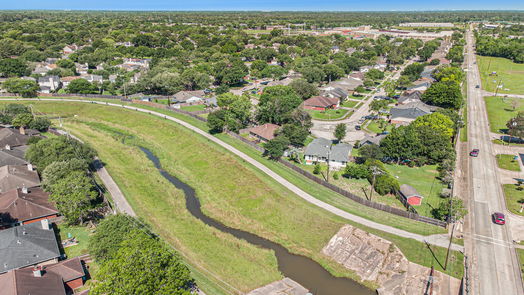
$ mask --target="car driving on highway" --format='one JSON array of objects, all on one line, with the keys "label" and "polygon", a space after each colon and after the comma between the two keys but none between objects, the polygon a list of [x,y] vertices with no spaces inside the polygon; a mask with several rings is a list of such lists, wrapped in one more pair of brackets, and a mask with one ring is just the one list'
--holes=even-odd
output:
[{"label": "car driving on highway", "polygon": [[474,157],[478,157],[479,153],[479,149],[474,149],[470,152],[470,156]]},{"label": "car driving on highway", "polygon": [[494,223],[500,225],[504,225],[505,223],[505,218],[504,214],[497,212],[496,212],[492,214],[492,218]]}]

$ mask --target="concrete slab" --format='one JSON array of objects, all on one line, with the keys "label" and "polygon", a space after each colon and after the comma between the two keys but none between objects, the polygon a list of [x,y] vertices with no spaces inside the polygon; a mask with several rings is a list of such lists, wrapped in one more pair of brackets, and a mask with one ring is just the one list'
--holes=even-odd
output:
[{"label": "concrete slab", "polygon": [[305,295],[310,294],[309,291],[296,282],[287,277],[279,281],[276,281],[260,288],[253,290],[246,295]]}]

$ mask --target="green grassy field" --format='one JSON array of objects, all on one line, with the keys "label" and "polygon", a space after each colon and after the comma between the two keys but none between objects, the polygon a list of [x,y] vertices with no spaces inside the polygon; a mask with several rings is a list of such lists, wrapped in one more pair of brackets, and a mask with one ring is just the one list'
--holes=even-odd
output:
[{"label": "green grassy field", "polygon": [[56,226],[59,231],[60,239],[65,240],[69,238],[69,236],[77,239],[78,245],[71,246],[64,248],[65,253],[69,259],[75,257],[88,253],[88,248],[87,250],[90,233],[89,228],[82,226],[68,226],[64,224],[61,224]]},{"label": "green grassy field", "polygon": [[519,167],[518,159],[514,160],[515,155],[507,154],[498,154],[496,156],[498,167],[504,169],[512,171],[520,171],[520,165]]},{"label": "green grassy field", "polygon": [[485,101],[490,125],[491,132],[502,133],[506,133],[507,129],[506,124],[508,120],[516,116],[519,111],[524,111],[524,103],[522,103],[513,110],[512,104],[512,100],[510,98],[506,98],[499,96],[496,97],[493,96],[489,97],[484,97]]},{"label": "green grassy field", "polygon": [[519,258],[521,271],[522,276],[524,277],[524,249],[516,248],[517,253]]},{"label": "green grassy field", "polygon": [[503,189],[506,201],[506,205],[509,211],[510,211],[515,214],[519,215],[524,216],[524,212],[520,212],[522,202],[523,204],[524,202],[524,190],[520,190],[518,189],[518,185],[514,184],[504,184]]},{"label": "green grassy field", "polygon": [[379,120],[370,120],[365,127],[366,130],[372,133],[378,134],[379,133],[383,133],[381,132],[386,131],[390,132],[393,128],[393,125],[383,121],[385,123],[383,123],[385,127],[384,128],[380,128],[381,124]]},{"label": "green grassy field", "polygon": [[344,118],[347,114],[348,114],[349,110],[343,109],[329,109],[325,111],[311,110],[307,110],[307,112],[311,115],[313,119],[324,120],[336,120]]},{"label": "green grassy field", "polygon": [[460,133],[460,141],[463,142],[467,142],[468,140],[468,120],[467,107],[465,107],[462,115],[464,126],[461,128]]},{"label": "green grassy field", "polygon": [[[482,88],[491,92],[495,92],[497,85],[502,85],[498,83],[502,83],[503,87],[499,89],[498,93],[509,94],[524,94],[524,64],[517,64],[508,59],[496,57],[477,56],[478,65],[482,81]],[[496,72],[496,75],[489,75],[493,72]]]},{"label": "green grassy field", "polygon": [[445,186],[436,178],[438,174],[436,170],[436,165],[428,165],[420,167],[414,167],[412,168],[405,165],[384,165],[390,174],[397,178],[400,184],[408,184],[413,187],[424,197],[420,206],[415,206],[415,208],[420,215],[432,217],[431,213],[432,209],[438,207],[441,203],[448,200],[440,197],[440,193]]},{"label": "green grassy field", "polygon": [[180,108],[182,110],[191,112],[198,111],[204,111],[206,106],[202,104],[199,105],[196,105],[184,106]]},{"label": "green grassy field", "polygon": [[348,100],[344,101],[341,105],[341,106],[351,108],[355,107],[359,102],[351,100]]},{"label": "green grassy field", "polygon": [[[151,116],[121,109],[82,104],[33,103],[41,111],[57,114],[79,116],[65,123],[67,127],[99,150],[100,156],[138,214],[145,217],[164,238],[182,252],[191,265],[198,267],[215,270],[222,279],[242,290],[248,290],[279,278],[275,259],[271,252],[256,248],[202,225],[188,214],[184,207],[181,192],[164,189],[170,187],[136,148],[122,144],[104,129],[96,128],[85,123],[93,121],[135,135],[159,156],[166,170],[196,188],[205,212],[231,226],[240,227],[281,243],[292,251],[314,258],[335,274],[354,276],[319,254],[321,248],[338,229],[342,223],[348,223],[393,241],[407,256],[412,261],[428,266],[434,263],[434,259],[424,244],[368,228],[339,218],[304,202],[257,170],[231,156],[223,150],[173,123]],[[310,187],[309,192],[318,191],[321,199],[333,202],[339,207],[348,208],[365,216],[370,215],[376,220],[427,234],[442,232],[439,228],[379,212],[366,207],[358,208],[350,201],[318,187],[312,187],[310,181],[288,175],[295,182],[302,182],[301,187]],[[447,272],[459,277],[462,273],[461,253],[453,253],[452,266]],[[445,248],[434,248],[438,259],[442,260],[445,254]],[[292,171],[288,168],[278,165],[277,173],[286,175]],[[236,146],[242,145],[245,151],[249,148],[237,141]],[[200,122],[200,127],[205,129],[205,123]],[[239,179],[232,175],[243,175]],[[247,190],[238,192],[239,187]],[[215,285],[211,283],[208,290]]]}]

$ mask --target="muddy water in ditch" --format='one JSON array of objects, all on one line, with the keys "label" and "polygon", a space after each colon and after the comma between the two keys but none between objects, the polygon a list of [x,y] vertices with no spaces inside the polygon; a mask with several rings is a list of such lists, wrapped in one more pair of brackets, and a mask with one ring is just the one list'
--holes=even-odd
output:
[{"label": "muddy water in ditch", "polygon": [[286,248],[278,244],[248,232],[226,226],[218,221],[205,215],[201,210],[201,205],[197,197],[194,189],[162,169],[159,159],[150,151],[147,148],[139,147],[153,163],[160,173],[165,178],[177,188],[184,192],[186,201],[186,207],[192,215],[206,224],[226,233],[230,234],[251,244],[274,251],[278,261],[278,268],[283,275],[292,279],[308,289],[315,295],[340,295],[344,294],[367,295],[374,294],[374,292],[350,279],[334,277],[326,270],[316,262],[304,256],[293,254],[289,252]]}]

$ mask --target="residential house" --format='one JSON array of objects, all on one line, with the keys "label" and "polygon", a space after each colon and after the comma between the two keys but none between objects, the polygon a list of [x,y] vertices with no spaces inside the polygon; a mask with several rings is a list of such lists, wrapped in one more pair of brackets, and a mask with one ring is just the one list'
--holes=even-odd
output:
[{"label": "residential house", "polygon": [[267,142],[271,140],[275,137],[275,133],[280,127],[279,125],[268,123],[265,124],[241,130],[240,133],[247,133],[251,136],[262,142]]},{"label": "residential house", "polygon": [[407,88],[408,91],[414,91],[416,90],[421,91],[425,91],[431,86],[431,82],[427,81],[418,81],[418,80],[414,82],[412,86],[408,87]]},{"label": "residential house", "polygon": [[405,199],[410,205],[415,206],[421,205],[423,196],[419,194],[416,190],[416,189],[411,186],[406,184],[402,184],[400,187],[399,191],[402,197],[406,198]]},{"label": "residential house", "polygon": [[173,96],[174,101],[178,103],[196,104],[203,103],[205,94],[203,90],[197,90],[195,91],[180,91]]},{"label": "residential house", "polygon": [[432,82],[436,81],[435,80],[432,75],[435,70],[436,67],[434,66],[426,66],[421,74],[421,78],[427,79],[428,81]]},{"label": "residential house", "polygon": [[348,92],[347,92],[341,88],[337,87],[326,87],[322,89],[322,96],[325,97],[336,98],[340,100],[338,101],[342,101],[344,100],[349,96]]},{"label": "residential house", "polygon": [[331,53],[335,54],[339,52],[340,50],[339,46],[332,46],[331,51]]},{"label": "residential house", "polygon": [[315,138],[306,148],[304,154],[305,161],[307,165],[312,165],[318,162],[326,162],[331,148],[332,141],[324,138]]},{"label": "residential house", "polygon": [[379,134],[381,135],[372,136],[366,135],[359,143],[359,148],[368,145],[374,145],[379,146],[381,141],[388,135],[384,134]]},{"label": "residential house", "polygon": [[31,267],[13,270],[0,275],[0,285],[5,294],[16,295],[50,295],[48,294],[59,295],[72,294],[74,290],[82,286],[86,276],[82,262],[77,256],[76,258],[65,260],[55,264],[38,267]]},{"label": "residential house", "polygon": [[131,42],[127,41],[128,42],[116,42],[115,45],[116,46],[133,47],[135,45]]},{"label": "residential house", "polygon": [[99,75],[94,75],[90,74],[92,75],[85,75],[80,77],[86,80],[91,83],[95,83],[102,84],[103,82],[103,76]]},{"label": "residential house", "polygon": [[4,273],[12,270],[35,265],[45,265],[57,263],[61,256],[54,230],[48,219],[44,219],[38,222],[13,227],[6,229],[0,231],[0,273]]},{"label": "residential house", "polygon": [[[25,160],[24,156],[25,152],[26,149],[20,149],[17,147],[12,148],[9,146],[6,148],[0,149],[0,168],[1,166],[10,165],[25,165],[30,164]],[[26,146],[19,146],[22,147],[28,147]]]},{"label": "residential house", "polygon": [[87,75],[88,73],[89,68],[87,63],[82,64],[78,63],[75,63],[75,69],[78,74],[83,75]]},{"label": "residential house", "polygon": [[34,74],[39,75],[44,75],[48,72],[59,67],[55,64],[51,64],[44,62],[40,63],[37,63],[34,70],[30,73]]},{"label": "residential house", "polygon": [[421,102],[422,96],[422,92],[417,90],[410,92],[406,92],[397,99],[397,103],[400,105],[404,105],[416,102]]},{"label": "residential house", "polygon": [[[20,146],[27,145],[28,140],[30,136],[23,134],[21,134],[18,130],[10,128],[0,128],[0,148],[4,148],[9,150],[9,149]],[[24,132],[26,131],[23,128]]]},{"label": "residential house", "polygon": [[400,105],[395,107],[390,110],[390,123],[397,125],[407,125],[413,121],[417,118],[421,116],[429,114],[436,110],[437,108],[428,105],[422,102],[413,102],[405,105]]},{"label": "residential house", "polygon": [[79,79],[82,77],[78,76],[68,76],[60,78],[61,83],[64,88],[68,86],[73,80]]},{"label": "residential house", "polygon": [[110,75],[108,77],[109,82],[114,83],[115,83],[118,76],[114,74]]},{"label": "residential house", "polygon": [[13,189],[20,188],[29,188],[41,185],[40,184],[40,179],[37,172],[33,170],[32,165],[8,165],[0,167],[0,193],[7,192]]},{"label": "residential house", "polygon": [[56,63],[61,59],[59,58],[46,58],[45,63],[52,65],[55,65],[57,68]]},{"label": "residential house", "polygon": [[73,44],[71,45],[66,45],[62,50],[64,55],[68,55],[73,53],[80,48],[77,45]]},{"label": "residential house", "polygon": [[54,205],[49,200],[49,194],[45,192],[39,187],[30,188],[24,187],[22,188],[17,188],[0,194],[0,227],[6,227],[21,224],[27,224],[39,221],[43,219],[47,219],[57,217],[59,213]]},{"label": "residential house", "polygon": [[308,99],[303,102],[303,106],[305,109],[318,110],[322,110],[324,111],[328,109],[335,109],[339,107],[340,101],[338,98],[327,97],[319,96],[315,96]]},{"label": "residential house", "polygon": [[304,154],[304,158],[307,165],[311,165],[320,162],[329,162],[330,169],[339,169],[346,166],[349,161],[350,154],[352,149],[351,145],[344,143],[339,143],[335,145],[332,145],[332,141],[324,138],[315,138],[306,148]]},{"label": "residential house", "polygon": [[349,161],[349,157],[352,149],[352,145],[345,143],[339,143],[331,147],[331,151],[329,155],[329,168],[337,170],[341,168],[346,166]]},{"label": "residential house", "polygon": [[285,78],[280,80],[276,80],[268,82],[267,85],[268,86],[279,86],[277,85],[288,86],[293,80],[293,79],[289,77],[287,77]]},{"label": "residential house", "polygon": [[51,75],[49,76],[39,77],[38,79],[38,83],[40,87],[40,92],[44,93],[48,93],[56,91],[60,88],[61,84],[59,76]]}]

